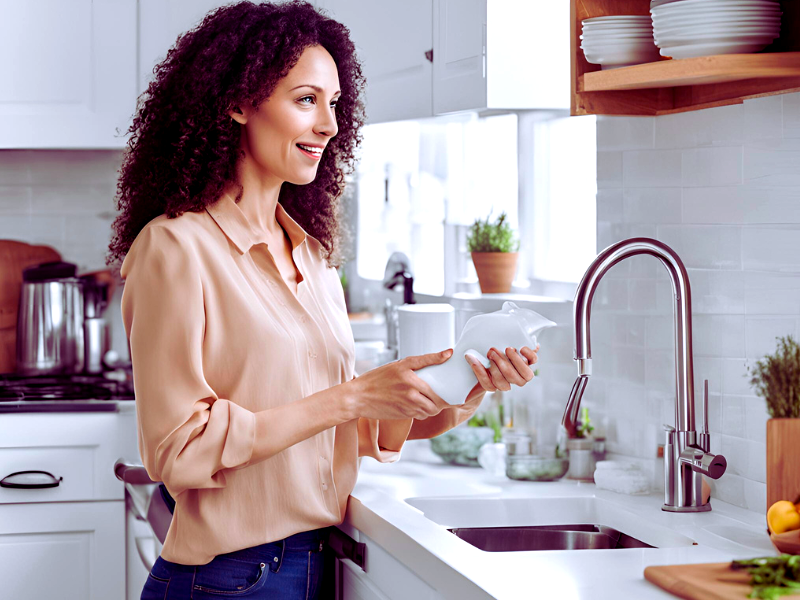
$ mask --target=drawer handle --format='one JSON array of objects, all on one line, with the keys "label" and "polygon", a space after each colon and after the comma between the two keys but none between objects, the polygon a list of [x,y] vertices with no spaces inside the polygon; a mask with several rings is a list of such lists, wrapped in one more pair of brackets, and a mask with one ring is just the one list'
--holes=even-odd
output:
[{"label": "drawer handle", "polygon": [[8,488],[29,489],[34,489],[58,487],[63,479],[62,477],[57,478],[49,472],[36,470],[29,470],[12,473],[0,480],[0,487]]}]

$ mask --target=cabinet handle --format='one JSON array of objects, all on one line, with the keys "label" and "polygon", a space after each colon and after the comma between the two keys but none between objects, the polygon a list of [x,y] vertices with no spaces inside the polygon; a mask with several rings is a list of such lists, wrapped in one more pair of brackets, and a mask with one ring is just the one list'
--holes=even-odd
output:
[{"label": "cabinet handle", "polygon": [[433,61],[433,49],[432,49],[425,51],[425,53],[424,53],[427,60],[432,63]]},{"label": "cabinet handle", "polygon": [[57,478],[49,472],[37,470],[30,470],[12,473],[0,480],[0,487],[8,488],[29,489],[34,489],[58,487],[63,479],[62,477]]},{"label": "cabinet handle", "polygon": [[329,548],[331,549],[336,557],[341,559],[345,558],[349,559],[366,572],[365,566],[366,558],[366,544],[357,542],[335,526],[331,528],[328,543]]}]

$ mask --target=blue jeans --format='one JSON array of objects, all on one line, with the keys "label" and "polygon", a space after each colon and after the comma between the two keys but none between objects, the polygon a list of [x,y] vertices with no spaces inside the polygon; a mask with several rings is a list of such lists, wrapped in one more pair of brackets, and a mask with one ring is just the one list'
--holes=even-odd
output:
[{"label": "blue jeans", "polygon": [[141,600],[201,600],[242,597],[252,599],[291,600],[318,600],[331,597],[332,590],[323,590],[323,551],[327,544],[330,527],[297,533],[281,540],[216,556],[212,561],[204,565],[184,565],[167,561],[159,556],[149,574],[141,596]]}]

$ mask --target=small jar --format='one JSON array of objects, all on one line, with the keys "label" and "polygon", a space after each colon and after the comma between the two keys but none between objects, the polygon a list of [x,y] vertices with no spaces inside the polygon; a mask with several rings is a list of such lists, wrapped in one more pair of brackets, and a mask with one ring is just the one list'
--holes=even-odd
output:
[{"label": "small jar", "polygon": [[594,442],[593,438],[571,438],[567,440],[567,448],[569,452],[569,469],[566,476],[570,479],[589,481],[593,481],[594,477],[595,464],[594,453]]},{"label": "small jar", "polygon": [[512,429],[509,429],[503,432],[503,441],[506,446],[506,454],[511,456],[516,455],[531,455],[533,450],[533,443],[532,436],[521,431],[517,431]]}]

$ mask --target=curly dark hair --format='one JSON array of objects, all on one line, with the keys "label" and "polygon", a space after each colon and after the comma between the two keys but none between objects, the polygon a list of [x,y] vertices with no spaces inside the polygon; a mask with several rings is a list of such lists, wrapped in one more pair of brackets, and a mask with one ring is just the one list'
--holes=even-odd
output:
[{"label": "curly dark hair", "polygon": [[305,186],[284,182],[278,199],[284,208],[308,233],[322,242],[328,266],[340,266],[339,242],[345,230],[338,214],[346,176],[353,173],[365,117],[363,95],[365,81],[348,28],[318,12],[310,3],[300,0],[283,3],[256,3],[245,1],[223,6],[208,13],[197,27],[179,36],[163,62],[153,67],[154,77],[147,90],[139,98],[117,184],[116,208],[120,212],[113,224],[114,233],[105,263],[120,265],[137,235],[149,221],[163,213],[172,219],[187,211],[200,212],[217,199],[228,184],[235,183],[242,189],[236,180],[236,165],[245,154],[240,148],[241,127],[227,112],[249,101],[254,109],[270,96],[276,85],[297,63],[303,51],[310,46],[321,46],[329,52],[337,66],[342,94],[336,107],[338,134],[329,141],[326,152],[322,155],[315,180]]}]

